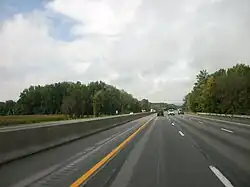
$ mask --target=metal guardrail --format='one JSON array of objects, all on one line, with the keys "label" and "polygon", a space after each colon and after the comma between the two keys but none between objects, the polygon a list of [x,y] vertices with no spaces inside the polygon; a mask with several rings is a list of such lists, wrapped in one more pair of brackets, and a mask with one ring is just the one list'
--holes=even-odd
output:
[{"label": "metal guardrail", "polygon": [[210,113],[205,113],[197,112],[196,114],[200,115],[213,116],[229,117],[234,118],[241,118],[250,119],[250,116],[248,115],[242,115],[228,114],[224,114]]}]

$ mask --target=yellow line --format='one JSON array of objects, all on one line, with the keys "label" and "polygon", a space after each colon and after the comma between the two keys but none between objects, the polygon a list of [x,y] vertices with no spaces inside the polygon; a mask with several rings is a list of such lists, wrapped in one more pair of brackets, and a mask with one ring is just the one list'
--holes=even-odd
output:
[{"label": "yellow line", "polygon": [[73,183],[69,186],[72,187],[78,187],[83,183],[92,175],[111,158],[120,150],[134,137],[135,137],[137,133],[145,127],[147,123],[153,119],[152,117],[151,119],[146,122],[131,135],[125,140],[117,147],[113,150],[100,161],[85,173]]}]

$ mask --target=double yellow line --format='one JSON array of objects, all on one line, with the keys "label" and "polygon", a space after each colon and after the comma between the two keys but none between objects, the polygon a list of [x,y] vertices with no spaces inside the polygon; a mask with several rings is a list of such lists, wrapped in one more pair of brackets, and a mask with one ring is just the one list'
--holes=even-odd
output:
[{"label": "double yellow line", "polygon": [[107,155],[100,161],[96,164],[79,178],[73,183],[69,186],[72,187],[78,187],[82,184],[87,181],[88,178],[92,175],[100,168],[106,163],[114,156],[123,148],[124,148],[126,144],[138,134],[138,133],[155,117],[151,118],[141,126],[132,134],[119,145]]}]

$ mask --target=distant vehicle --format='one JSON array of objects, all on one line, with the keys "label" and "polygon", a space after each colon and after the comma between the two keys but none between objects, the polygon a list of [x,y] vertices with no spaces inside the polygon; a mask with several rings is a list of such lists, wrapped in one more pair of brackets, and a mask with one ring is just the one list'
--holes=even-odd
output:
[{"label": "distant vehicle", "polygon": [[181,109],[179,109],[178,112],[178,114],[184,114],[184,111]]},{"label": "distant vehicle", "polygon": [[168,111],[168,115],[175,115],[175,113],[173,109],[169,109]]},{"label": "distant vehicle", "polygon": [[157,112],[157,116],[164,116],[164,112],[162,110]]},{"label": "distant vehicle", "polygon": [[135,114],[132,112],[130,112],[130,115]]},{"label": "distant vehicle", "polygon": [[156,110],[152,109],[151,108],[150,112],[156,112]]}]

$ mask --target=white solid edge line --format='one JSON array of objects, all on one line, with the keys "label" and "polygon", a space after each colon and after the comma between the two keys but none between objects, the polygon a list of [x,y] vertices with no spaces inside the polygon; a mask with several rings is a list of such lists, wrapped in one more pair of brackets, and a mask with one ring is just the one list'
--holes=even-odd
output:
[{"label": "white solid edge line", "polygon": [[217,177],[224,185],[224,186],[229,187],[234,187],[230,181],[219,171],[216,167],[211,165],[211,166],[208,167],[211,169],[211,170]]},{"label": "white solid edge line", "polygon": [[184,133],[180,131],[178,131],[181,136],[184,136]]},{"label": "white solid edge line", "polygon": [[221,130],[231,133],[233,133],[233,131],[223,128],[221,128]]}]

